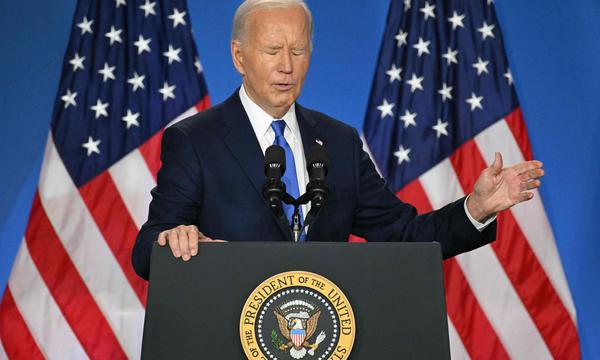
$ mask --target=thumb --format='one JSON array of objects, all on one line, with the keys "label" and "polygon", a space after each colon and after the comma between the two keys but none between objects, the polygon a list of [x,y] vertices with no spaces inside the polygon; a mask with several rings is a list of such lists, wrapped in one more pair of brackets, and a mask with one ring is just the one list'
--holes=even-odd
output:
[{"label": "thumb", "polygon": [[495,175],[497,175],[501,173],[503,166],[503,162],[502,155],[498,152],[496,152],[494,161],[491,166],[492,173]]}]

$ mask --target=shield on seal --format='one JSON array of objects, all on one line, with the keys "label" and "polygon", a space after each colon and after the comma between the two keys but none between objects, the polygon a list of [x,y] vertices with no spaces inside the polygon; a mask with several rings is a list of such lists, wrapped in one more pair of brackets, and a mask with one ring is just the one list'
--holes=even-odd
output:
[{"label": "shield on seal", "polygon": [[291,340],[295,347],[300,347],[303,343],[306,337],[306,333],[304,329],[292,329],[290,332]]}]

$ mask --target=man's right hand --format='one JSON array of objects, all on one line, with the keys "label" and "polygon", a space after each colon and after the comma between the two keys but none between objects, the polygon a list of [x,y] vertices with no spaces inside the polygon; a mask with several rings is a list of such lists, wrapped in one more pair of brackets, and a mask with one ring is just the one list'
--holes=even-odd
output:
[{"label": "man's right hand", "polygon": [[185,261],[190,260],[192,256],[197,255],[199,250],[199,242],[223,242],[223,240],[214,240],[206,236],[201,232],[198,229],[195,225],[179,225],[177,227],[167,230],[161,232],[158,237],[158,244],[161,246],[169,245],[174,256],[177,258],[181,257]]}]

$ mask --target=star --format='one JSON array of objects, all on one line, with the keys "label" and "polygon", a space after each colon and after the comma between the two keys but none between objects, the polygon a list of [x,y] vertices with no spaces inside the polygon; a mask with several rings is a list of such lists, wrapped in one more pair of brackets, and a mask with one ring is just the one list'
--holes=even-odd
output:
[{"label": "star", "polygon": [[420,36],[418,42],[418,43],[413,45],[413,49],[414,48],[418,50],[418,56],[421,57],[423,53],[431,54],[428,48],[430,41],[424,41]]},{"label": "star", "polygon": [[400,145],[399,149],[395,152],[394,153],[394,157],[395,155],[398,159],[398,165],[402,164],[404,161],[409,162],[410,162],[409,154],[411,150],[410,148],[406,149],[401,145]]},{"label": "star", "polygon": [[395,38],[397,41],[397,47],[400,47],[407,44],[407,37],[408,33],[403,31],[401,28],[398,33],[395,37]]},{"label": "star", "polygon": [[137,41],[133,43],[138,49],[138,55],[142,54],[144,51],[151,52],[149,45],[152,39],[150,38],[146,39],[140,34]]},{"label": "star", "polygon": [[158,90],[163,96],[163,101],[165,101],[169,98],[175,99],[174,91],[176,87],[175,85],[169,85],[167,81],[165,81],[163,86],[162,88]]},{"label": "star", "polygon": [[173,20],[173,27],[175,28],[180,24],[185,25],[187,24],[184,18],[186,14],[186,12],[179,12],[177,8],[174,8],[174,10],[173,14],[169,15],[168,18],[172,20]]},{"label": "star", "polygon": [[70,105],[71,105],[75,107],[77,105],[75,99],[76,95],[77,97],[77,92],[71,93],[71,90],[69,89],[68,88],[66,94],[61,97],[61,100],[65,102],[64,106],[65,110]]},{"label": "star", "polygon": [[495,25],[488,25],[487,22],[484,22],[482,27],[476,30],[482,34],[482,40],[484,40],[488,37],[495,38],[495,37],[492,31],[494,29]]},{"label": "star", "polygon": [[122,29],[116,30],[113,25],[111,28],[110,32],[106,33],[105,36],[110,39],[110,45],[111,45],[115,42],[123,43],[122,42],[122,40],[120,36]]},{"label": "star", "polygon": [[93,20],[87,20],[87,17],[84,17],[81,23],[78,23],[77,26],[78,27],[81,29],[81,35],[85,35],[84,34],[89,32],[91,35],[93,32],[91,26],[93,22]]},{"label": "star", "polygon": [[411,7],[411,0],[404,0],[404,11],[407,12]]},{"label": "star", "polygon": [[434,18],[435,18],[435,12],[434,14],[435,5],[430,5],[429,2],[426,2],[424,7],[419,10],[421,12],[424,14],[424,20],[427,20],[429,17]]},{"label": "star", "polygon": [[149,16],[150,15],[156,15],[156,13],[154,9],[154,7],[156,4],[156,2],[151,2],[148,0],[146,0],[144,5],[139,6],[140,9],[144,10],[145,14],[145,18]]},{"label": "star", "polygon": [[131,91],[135,92],[138,88],[144,89],[144,84],[143,82],[145,78],[145,75],[138,75],[137,72],[134,72],[133,77],[127,80],[127,82],[133,86],[133,90]]},{"label": "star", "polygon": [[424,77],[417,77],[415,73],[413,73],[412,76],[412,78],[405,83],[409,84],[411,87],[411,93],[413,93],[417,90],[415,89],[423,90],[422,82],[424,79]]},{"label": "star", "polygon": [[395,64],[392,64],[392,66],[386,73],[389,77],[389,82],[391,83],[395,80],[401,81],[401,76],[402,68],[396,68]]},{"label": "star", "polygon": [[97,72],[103,75],[103,82],[105,82],[109,79],[115,80],[114,69],[115,71],[116,66],[113,66],[109,67],[107,62],[105,62],[104,65],[104,67],[100,70]]},{"label": "star", "polygon": [[120,5],[126,6],[127,4],[126,5],[126,0],[116,0],[116,8],[119,8]]},{"label": "star", "polygon": [[139,125],[138,118],[140,114],[141,113],[133,113],[128,108],[126,116],[122,117],[122,122],[123,120],[126,124],[128,130],[131,126],[133,126],[139,127]]},{"label": "star", "polygon": [[480,58],[482,57],[478,57],[478,61],[472,65],[473,67],[477,69],[477,73],[479,76],[483,73],[489,73],[487,67],[487,66],[489,63],[489,61],[484,61]]},{"label": "star", "polygon": [[168,58],[168,62],[169,66],[174,61],[181,62],[181,60],[179,56],[179,52],[181,51],[181,48],[174,49],[171,45],[169,45],[169,49],[168,51],[163,53],[164,56]]},{"label": "star", "polygon": [[471,108],[471,111],[474,111],[476,108],[483,109],[481,102],[483,100],[483,96],[476,96],[473,92],[471,98],[467,99],[466,102],[470,104]]},{"label": "star", "polygon": [[416,125],[417,125],[415,120],[417,115],[417,113],[411,113],[407,108],[405,111],[405,114],[400,117],[400,120],[404,122],[404,128],[406,128],[411,125],[416,127]]},{"label": "star", "polygon": [[198,74],[202,73],[203,69],[199,59],[197,56],[194,63],[194,65],[196,68]]},{"label": "star", "polygon": [[448,122],[442,122],[442,120],[438,118],[437,120],[437,124],[432,127],[432,129],[436,131],[436,137],[439,139],[441,135],[449,136],[448,135],[447,129],[448,125]]},{"label": "star", "polygon": [[455,11],[454,10],[452,17],[450,17],[449,16],[448,21],[452,23],[452,30],[454,30],[458,27],[460,27],[464,28],[463,20],[465,17],[465,15],[464,14],[460,15]]},{"label": "star", "polygon": [[442,95],[442,101],[444,102],[447,100],[453,100],[451,92],[453,89],[453,87],[449,86],[444,82],[443,84],[443,88],[439,90],[438,91],[439,94]]},{"label": "star", "polygon": [[73,66],[73,70],[74,72],[78,70],[76,69],[84,69],[84,67],[83,63],[86,57],[85,56],[81,57],[80,57],[78,53],[75,53],[75,57],[68,62]]},{"label": "star", "polygon": [[101,116],[108,117],[107,108],[109,105],[109,103],[102,103],[100,99],[98,99],[96,105],[92,106],[91,105],[91,110],[95,111],[95,118],[97,119]]},{"label": "star", "polygon": [[510,68],[509,70],[508,68],[506,73],[504,73],[504,77],[508,78],[507,79],[508,84],[511,85],[513,84],[513,78]]},{"label": "star", "polygon": [[452,50],[451,47],[448,47],[448,49],[446,53],[441,56],[447,60],[447,65],[449,66],[453,63],[458,64],[458,62],[456,57],[458,54],[458,50]]},{"label": "star", "polygon": [[381,119],[388,115],[392,117],[393,117],[393,112],[392,110],[395,105],[394,103],[389,103],[388,104],[387,99],[384,99],[382,104],[376,107],[381,113]]},{"label": "star", "polygon": [[99,140],[94,140],[90,135],[87,142],[82,144],[83,148],[87,149],[87,155],[88,157],[93,153],[101,154],[100,153],[98,146],[99,145],[101,141]]}]

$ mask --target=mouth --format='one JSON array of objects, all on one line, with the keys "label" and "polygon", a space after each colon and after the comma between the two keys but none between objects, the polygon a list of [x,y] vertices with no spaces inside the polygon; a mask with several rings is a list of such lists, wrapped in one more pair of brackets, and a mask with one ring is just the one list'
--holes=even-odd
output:
[{"label": "mouth", "polygon": [[289,83],[276,83],[272,85],[278,90],[281,91],[288,91],[292,89],[294,85],[295,84]]}]

